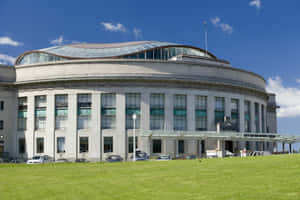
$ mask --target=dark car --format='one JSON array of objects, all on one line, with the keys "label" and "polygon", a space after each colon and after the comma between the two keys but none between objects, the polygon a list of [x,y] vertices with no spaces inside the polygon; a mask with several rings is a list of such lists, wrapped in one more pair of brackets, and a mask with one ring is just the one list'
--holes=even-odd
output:
[{"label": "dark car", "polygon": [[117,155],[111,155],[107,157],[106,160],[108,162],[119,162],[123,161],[123,158],[121,156]]},{"label": "dark car", "polygon": [[[149,160],[149,157],[146,152],[138,151],[136,153],[136,161],[144,161]],[[133,159],[133,156],[131,156],[131,159]]]}]

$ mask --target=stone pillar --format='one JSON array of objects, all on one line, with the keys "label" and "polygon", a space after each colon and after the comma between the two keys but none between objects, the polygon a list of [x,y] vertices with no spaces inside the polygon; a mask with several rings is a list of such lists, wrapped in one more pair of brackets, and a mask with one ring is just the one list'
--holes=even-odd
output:
[{"label": "stone pillar", "polygon": [[207,127],[208,131],[214,131],[216,130],[215,121],[215,97],[211,95],[210,94],[207,98]]},{"label": "stone pillar", "polygon": [[54,160],[56,159],[55,154],[56,156],[56,145],[55,126],[55,95],[53,94],[49,94],[51,95],[47,95],[46,100],[46,131],[46,135],[44,140],[45,144],[45,154],[51,156]]},{"label": "stone pillar", "polygon": [[250,101],[250,118],[251,132],[256,132],[255,127],[255,106],[254,102]]},{"label": "stone pillar", "polygon": [[174,127],[173,129],[173,121],[174,119],[173,114],[174,116],[173,111],[174,113],[173,108],[173,98],[174,100],[173,94],[167,93],[165,95],[165,103],[166,101],[165,108],[165,129],[168,131],[173,131]]},{"label": "stone pillar", "polygon": [[73,158],[75,161],[78,157],[79,149],[79,145],[78,140],[79,140],[78,136],[77,125],[77,94],[75,93],[71,93],[73,94],[68,94],[68,132],[66,136],[66,151],[68,155],[68,157]]},{"label": "stone pillar", "polygon": [[230,117],[231,117],[231,98],[229,97],[225,97],[225,116]]},{"label": "stone pillar", "polygon": [[142,92],[141,95],[141,124],[140,129],[143,130],[150,130],[150,93],[146,92]]},{"label": "stone pillar", "polygon": [[190,131],[195,131],[195,96],[192,94],[188,94],[187,97],[187,130]]},{"label": "stone pillar", "polygon": [[35,101],[34,96],[28,96],[27,99],[27,130],[25,135],[26,145],[26,150],[29,158],[35,155],[35,145],[36,141],[35,136],[35,119],[34,115],[35,111]]},{"label": "stone pillar", "polygon": [[97,161],[102,160],[102,154],[101,156],[102,151],[101,138],[101,98],[99,93],[93,93],[92,96],[92,108],[91,112],[92,116],[91,121],[91,132],[89,133],[90,137],[90,146],[91,151],[90,156],[93,160]]},{"label": "stone pillar", "polygon": [[117,107],[116,116],[116,130],[117,132],[114,138],[113,139],[114,153],[121,155],[121,157],[127,159],[126,147],[127,135],[125,132],[126,128],[126,113],[125,94],[123,93],[120,93],[116,94],[116,103]]}]

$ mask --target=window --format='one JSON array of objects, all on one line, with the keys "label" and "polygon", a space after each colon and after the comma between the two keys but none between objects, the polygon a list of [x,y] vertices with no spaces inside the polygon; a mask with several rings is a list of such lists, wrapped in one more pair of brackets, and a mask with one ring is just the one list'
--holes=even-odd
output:
[{"label": "window", "polygon": [[36,96],[35,99],[35,129],[37,130],[41,129],[45,129],[46,127],[46,96],[44,95],[42,96]]},{"label": "window", "polygon": [[164,94],[151,94],[150,97],[150,129],[153,130],[160,130],[164,129],[164,103],[165,99]]},{"label": "window", "polygon": [[261,117],[262,131],[264,134],[265,130],[265,110],[264,105],[261,105]]},{"label": "window", "polygon": [[259,104],[257,103],[255,103],[255,129],[257,133],[260,132],[259,127]]},{"label": "window", "polygon": [[184,140],[179,140],[178,143],[178,152],[179,154],[183,154],[185,152],[184,149],[185,149],[184,146]]},{"label": "window", "polygon": [[26,153],[26,147],[25,138],[19,138],[18,142],[19,146],[19,154],[23,154]]},{"label": "window", "polygon": [[37,153],[44,153],[44,138],[37,138],[36,142],[37,140]]},{"label": "window", "polygon": [[[133,152],[133,137],[131,136],[129,137],[128,138],[128,152],[131,153]],[[136,139],[135,144],[137,145],[135,145],[137,150],[138,146],[138,137],[135,137],[135,141]]]},{"label": "window", "polygon": [[224,122],[224,118],[225,114],[224,115],[225,109],[225,102],[223,97],[215,97],[215,124]]},{"label": "window", "polygon": [[104,137],[104,153],[108,153],[113,152],[113,137]]},{"label": "window", "polygon": [[0,101],[0,111],[3,111],[4,109],[4,101]]},{"label": "window", "polygon": [[174,130],[186,130],[187,128],[187,119],[186,100],[186,95],[174,95]]},{"label": "window", "polygon": [[101,128],[104,129],[111,129],[115,128],[116,124],[116,95],[114,94],[101,94]]},{"label": "window", "polygon": [[65,137],[58,137],[57,140],[57,153],[64,153],[65,151]]},{"label": "window", "polygon": [[84,153],[88,152],[89,148],[88,137],[80,137],[80,153]]},{"label": "window", "polygon": [[140,128],[140,110],[141,98],[139,93],[129,93],[127,94],[126,95],[126,128],[129,129],[133,129],[133,117],[132,119],[133,114],[136,114],[137,118],[136,119],[135,128],[138,129]]},{"label": "window", "polygon": [[239,131],[239,100],[237,99],[231,99],[231,119],[233,127],[232,126],[233,130],[238,131]]},{"label": "window", "polygon": [[18,113],[17,126],[18,130],[26,130],[27,126],[27,97],[22,97],[18,98]]},{"label": "window", "polygon": [[91,115],[91,94],[79,94],[78,97],[78,101],[77,105],[78,109],[78,114],[77,123],[78,129],[87,129],[90,127]]},{"label": "window", "polygon": [[195,120],[196,130],[200,131],[204,131],[207,130],[207,97],[205,96],[201,96],[197,95],[196,97],[195,95]]},{"label": "window", "polygon": [[62,129],[67,127],[68,113],[68,96],[66,95],[55,95],[55,128],[58,129]]},{"label": "window", "polygon": [[246,141],[246,150],[250,150],[250,142],[248,141]]},{"label": "window", "polygon": [[152,139],[152,144],[153,150],[152,148],[153,153],[161,153],[161,140],[157,139],[153,140]]},{"label": "window", "polygon": [[245,101],[244,106],[244,120],[245,132],[250,132],[251,130],[251,120],[250,115],[251,117],[250,112],[250,101]]},{"label": "window", "polygon": [[4,121],[2,120],[0,120],[0,130],[3,130],[4,128]]}]

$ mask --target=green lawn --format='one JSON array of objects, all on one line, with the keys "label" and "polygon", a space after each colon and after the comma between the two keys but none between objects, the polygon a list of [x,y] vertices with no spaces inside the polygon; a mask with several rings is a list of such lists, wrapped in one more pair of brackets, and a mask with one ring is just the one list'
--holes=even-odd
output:
[{"label": "green lawn", "polygon": [[147,199],[174,200],[179,199],[183,200],[194,199],[220,199],[224,200],[235,199],[252,200],[265,199],[269,200],[274,199],[290,199],[288,200],[300,199],[300,155],[279,155],[275,156],[240,158],[208,159],[198,160],[164,161],[158,162],[154,161],[130,163],[66,163],[35,165],[20,165],[0,164],[0,200],[8,200],[28,199],[32,200],[51,199],[90,200],[99,199],[103,200],[122,199]]}]

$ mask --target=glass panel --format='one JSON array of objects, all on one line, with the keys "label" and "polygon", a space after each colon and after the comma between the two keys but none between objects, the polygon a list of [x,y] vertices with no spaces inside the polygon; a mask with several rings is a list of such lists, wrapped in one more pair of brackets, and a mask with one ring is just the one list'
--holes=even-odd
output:
[{"label": "glass panel", "polygon": [[174,109],[174,115],[177,116],[185,116],[187,113],[185,109]]},{"label": "glass panel", "polygon": [[105,115],[115,115],[116,113],[116,108],[103,108],[102,110],[102,114]]},{"label": "glass panel", "polygon": [[27,118],[27,111],[18,111],[18,118]]},{"label": "glass panel", "polygon": [[126,113],[127,115],[131,115],[135,114],[140,115],[140,109],[136,109],[128,108],[127,110],[126,108]]},{"label": "glass panel", "polygon": [[206,117],[207,115],[207,114],[206,110],[196,110],[196,116],[199,117]]},{"label": "glass panel", "polygon": [[150,109],[150,115],[164,115],[164,109],[158,109],[152,108],[154,109]]},{"label": "glass panel", "polygon": [[68,116],[68,110],[66,109],[57,109],[55,114],[57,115],[55,116]]},{"label": "glass panel", "polygon": [[91,115],[91,109],[89,108],[79,108],[78,111],[78,115],[83,116],[87,116]]},{"label": "glass panel", "polygon": [[104,153],[108,153],[113,152],[113,137],[104,137]]}]

